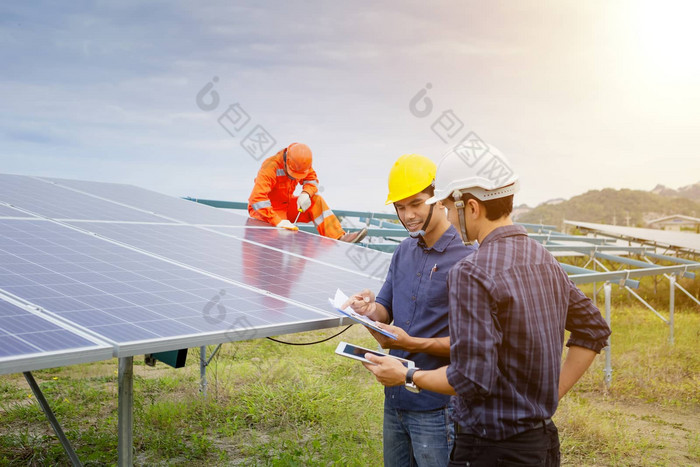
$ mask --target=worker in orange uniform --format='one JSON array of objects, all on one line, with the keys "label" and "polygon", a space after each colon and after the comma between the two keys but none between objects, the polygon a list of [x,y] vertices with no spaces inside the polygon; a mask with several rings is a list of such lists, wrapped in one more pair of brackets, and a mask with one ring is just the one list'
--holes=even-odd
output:
[{"label": "worker in orange uniform", "polygon": [[[313,222],[320,235],[351,243],[357,243],[367,235],[367,228],[351,233],[345,233],[338,219],[318,192],[318,180],[316,172],[312,167],[312,152],[307,145],[300,143],[293,143],[264,161],[255,180],[255,185],[248,201],[248,209],[250,216],[278,227],[290,230],[298,230],[295,224],[297,220],[303,222]],[[298,184],[302,184],[302,191],[297,198],[293,194]]]}]

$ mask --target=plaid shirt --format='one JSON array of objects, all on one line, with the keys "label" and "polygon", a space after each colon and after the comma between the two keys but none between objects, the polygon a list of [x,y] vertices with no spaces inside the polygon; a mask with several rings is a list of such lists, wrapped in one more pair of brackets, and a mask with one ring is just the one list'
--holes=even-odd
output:
[{"label": "plaid shirt", "polygon": [[447,378],[457,393],[454,418],[465,431],[479,437],[501,440],[532,428],[540,421],[553,415],[558,405],[558,388],[565,329],[572,333],[566,346],[574,345],[600,352],[605,346],[611,330],[597,308],[569,279],[553,256],[541,245],[528,237],[524,227],[512,225],[497,228],[486,237],[477,252],[456,264],[449,274],[448,283],[450,303],[449,323],[451,342],[451,363],[447,370]]}]

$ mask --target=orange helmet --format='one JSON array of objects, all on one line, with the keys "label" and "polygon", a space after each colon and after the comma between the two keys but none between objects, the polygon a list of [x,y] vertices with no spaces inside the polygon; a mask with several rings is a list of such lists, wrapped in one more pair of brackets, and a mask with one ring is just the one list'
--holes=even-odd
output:
[{"label": "orange helmet", "polygon": [[287,172],[290,176],[296,179],[304,179],[312,167],[312,153],[310,149],[307,145],[300,143],[291,143],[285,151],[285,160]]}]

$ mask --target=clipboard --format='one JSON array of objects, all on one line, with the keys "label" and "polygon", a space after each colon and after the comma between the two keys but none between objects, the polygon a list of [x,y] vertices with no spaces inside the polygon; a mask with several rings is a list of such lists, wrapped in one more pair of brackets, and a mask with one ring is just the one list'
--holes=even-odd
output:
[{"label": "clipboard", "polygon": [[337,289],[334,299],[328,298],[331,305],[339,312],[357,322],[394,340],[398,339],[398,335],[390,332],[378,326],[377,322],[365,316],[358,314],[349,307],[344,310],[340,308],[349,298],[339,289]]}]

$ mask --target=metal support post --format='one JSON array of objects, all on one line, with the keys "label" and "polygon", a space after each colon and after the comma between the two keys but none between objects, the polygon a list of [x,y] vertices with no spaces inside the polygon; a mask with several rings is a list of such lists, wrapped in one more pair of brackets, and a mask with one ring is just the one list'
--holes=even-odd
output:
[{"label": "metal support post", "polygon": [[593,305],[597,307],[597,294],[598,292],[595,281],[594,283],[593,281],[593,294],[592,299]]},{"label": "metal support post", "polygon": [[[700,305],[700,301],[696,298],[676,281],[675,282],[675,289],[677,289],[681,291],[685,294],[692,300],[699,305]],[[666,276],[670,279],[668,275]]]},{"label": "metal support post", "polygon": [[669,344],[672,345],[674,344],[674,322],[675,300],[675,295],[676,275],[672,273],[669,278],[670,287],[669,294],[669,307],[670,311],[669,322]]},{"label": "metal support post", "polygon": [[[593,305],[597,307],[597,293],[598,295],[597,285],[594,281],[593,283],[593,295],[592,302],[593,300]],[[595,272],[596,270],[596,264],[595,257],[592,253],[590,259],[592,262],[592,268]]]},{"label": "metal support post", "polygon": [[206,346],[201,346],[200,349],[200,391],[203,396],[206,396],[207,389],[206,370],[207,363],[206,358]]},{"label": "metal support post", "polygon": [[73,466],[83,466],[72,447],[50,407],[41,390],[30,372],[24,372],[23,374],[35,396],[37,401],[42,409],[51,425],[66,453],[70,459]]},{"label": "metal support post", "polygon": [[[612,381],[611,346],[610,341],[610,337],[608,337],[608,341],[605,350],[605,369],[604,369],[606,389],[609,389]],[[605,303],[605,318],[609,326],[611,327],[611,291],[612,287],[610,283],[606,282],[604,285]]]},{"label": "metal support post", "polygon": [[118,466],[123,467],[129,467],[133,465],[133,357],[121,357],[119,360],[118,385]]},{"label": "metal support post", "polygon": [[206,369],[218,352],[221,348],[223,344],[218,344],[216,348],[212,351],[211,355],[207,359],[206,350],[206,346],[200,347],[200,390],[203,395],[206,396],[207,386],[206,373]]}]

